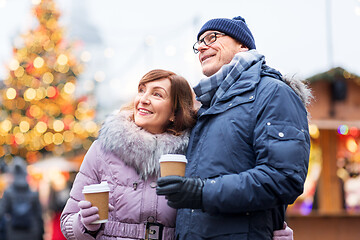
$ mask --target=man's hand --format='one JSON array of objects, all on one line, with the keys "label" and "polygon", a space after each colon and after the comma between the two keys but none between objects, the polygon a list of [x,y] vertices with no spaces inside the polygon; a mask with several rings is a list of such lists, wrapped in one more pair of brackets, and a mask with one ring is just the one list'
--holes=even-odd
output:
[{"label": "man's hand", "polygon": [[167,177],[162,177],[158,179],[157,184],[158,185],[156,191],[157,195],[164,195],[168,201],[168,205],[173,208],[177,209],[181,208],[202,209],[202,190],[204,185],[204,181],[199,178],[189,178],[177,176],[165,176]]},{"label": "man's hand", "polygon": [[273,236],[273,240],[293,240],[293,230],[287,226],[286,222],[284,222],[283,227],[283,229],[275,231],[274,230]]}]

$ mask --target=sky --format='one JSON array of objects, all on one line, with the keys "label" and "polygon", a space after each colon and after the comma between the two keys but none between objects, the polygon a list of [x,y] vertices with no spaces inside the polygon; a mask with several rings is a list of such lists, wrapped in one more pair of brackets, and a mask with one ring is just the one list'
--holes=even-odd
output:
[{"label": "sky", "polygon": [[[135,1],[115,0],[56,0],[57,5],[62,14],[60,18],[61,25],[68,31],[68,39],[93,38],[92,42],[84,39],[83,51],[91,52],[92,58],[88,63],[90,71],[86,77],[89,81],[93,80],[92,73],[102,80],[96,84],[99,101],[105,106],[109,106],[129,99],[129,92],[135,91],[139,79],[148,71],[155,68],[161,68],[171,70],[183,76],[194,86],[203,77],[197,57],[192,51],[192,46],[201,27],[207,20],[220,17],[231,18],[239,15],[244,17],[255,38],[257,50],[265,56],[268,65],[281,71],[283,75],[305,79],[334,67],[341,67],[354,74],[360,75],[360,0],[304,0],[300,1],[288,0],[221,0],[194,1],[190,0],[175,1],[169,0],[139,0]],[[32,0],[0,0],[0,79],[5,78],[7,73],[4,66],[12,57],[11,50],[15,37],[34,26],[34,18],[31,14]]]}]

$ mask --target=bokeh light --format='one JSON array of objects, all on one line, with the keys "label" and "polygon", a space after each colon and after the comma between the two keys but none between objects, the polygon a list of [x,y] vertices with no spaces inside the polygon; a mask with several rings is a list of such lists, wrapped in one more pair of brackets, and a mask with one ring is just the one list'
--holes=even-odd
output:
[{"label": "bokeh light", "polygon": [[44,59],[40,57],[36,57],[34,60],[33,64],[35,68],[41,68],[44,64]]},{"label": "bokeh light", "polygon": [[319,130],[317,126],[318,125],[313,124],[309,124],[309,132],[311,137],[315,139],[319,138],[320,134]]},{"label": "bokeh light", "polygon": [[60,54],[57,59],[57,63],[60,65],[66,65],[68,62],[68,57],[64,54]]},{"label": "bokeh light", "polygon": [[352,153],[353,153],[357,152],[358,148],[358,145],[353,137],[351,137],[347,139],[346,142],[346,148]]},{"label": "bokeh light", "polygon": [[338,133],[342,135],[347,135],[349,131],[349,129],[347,125],[340,125],[338,128]]},{"label": "bokeh light", "polygon": [[89,51],[85,51],[81,53],[80,59],[84,62],[88,62],[90,61],[92,57],[90,52]]},{"label": "bokeh light", "polygon": [[14,99],[16,96],[16,90],[13,88],[8,88],[6,92],[6,97],[10,100]]},{"label": "bokeh light", "polygon": [[9,69],[13,71],[14,71],[19,67],[19,63],[18,60],[14,59],[12,59],[9,64]]}]

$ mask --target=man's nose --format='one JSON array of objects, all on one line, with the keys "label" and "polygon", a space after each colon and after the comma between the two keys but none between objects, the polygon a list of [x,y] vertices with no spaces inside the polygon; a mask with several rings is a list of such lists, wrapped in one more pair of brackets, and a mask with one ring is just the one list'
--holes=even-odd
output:
[{"label": "man's nose", "polygon": [[198,51],[200,52],[207,49],[208,48],[207,44],[206,46],[204,42],[201,42],[198,46]]}]

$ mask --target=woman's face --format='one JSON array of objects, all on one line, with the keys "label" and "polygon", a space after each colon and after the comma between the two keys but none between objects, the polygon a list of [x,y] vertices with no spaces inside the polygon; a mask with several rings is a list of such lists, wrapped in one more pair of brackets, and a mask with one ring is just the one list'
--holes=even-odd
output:
[{"label": "woman's face", "polygon": [[134,101],[134,119],[136,125],[143,128],[149,132],[156,134],[164,132],[170,121],[174,121],[174,113],[172,108],[171,95],[170,97],[171,89],[171,84],[170,79],[164,78],[162,79],[149,82],[139,85],[138,89],[138,93]]}]

